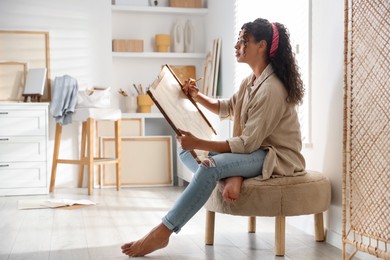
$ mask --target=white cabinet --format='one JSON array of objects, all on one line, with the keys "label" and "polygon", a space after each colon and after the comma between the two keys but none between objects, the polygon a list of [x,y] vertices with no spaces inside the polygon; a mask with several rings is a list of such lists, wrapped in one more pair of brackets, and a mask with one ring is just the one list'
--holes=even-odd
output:
[{"label": "white cabinet", "polygon": [[11,195],[48,194],[49,180],[48,171],[47,167],[48,163],[48,103],[14,103],[0,103],[0,196]]}]

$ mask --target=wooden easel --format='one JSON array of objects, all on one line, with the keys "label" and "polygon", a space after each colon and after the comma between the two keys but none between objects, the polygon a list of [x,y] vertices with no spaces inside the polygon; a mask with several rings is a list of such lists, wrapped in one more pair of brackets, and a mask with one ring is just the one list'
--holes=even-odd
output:
[{"label": "wooden easel", "polygon": [[28,101],[28,97],[32,98],[31,99],[31,102],[40,102],[40,100],[42,96],[41,94],[22,94],[22,95],[24,98],[24,102],[27,102]]}]

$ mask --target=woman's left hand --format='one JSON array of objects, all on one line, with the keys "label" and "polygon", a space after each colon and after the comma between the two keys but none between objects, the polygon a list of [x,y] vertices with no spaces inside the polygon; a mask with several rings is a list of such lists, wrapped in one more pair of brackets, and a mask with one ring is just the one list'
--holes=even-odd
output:
[{"label": "woman's left hand", "polygon": [[179,129],[178,129],[181,134],[182,134],[181,136],[177,135],[176,138],[179,142],[181,145],[183,150],[192,150],[196,149],[199,142],[199,138],[196,137],[189,132]]}]

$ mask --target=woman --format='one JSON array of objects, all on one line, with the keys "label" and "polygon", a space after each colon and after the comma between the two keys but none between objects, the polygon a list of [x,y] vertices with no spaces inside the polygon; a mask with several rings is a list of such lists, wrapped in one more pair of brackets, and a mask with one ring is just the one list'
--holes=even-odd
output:
[{"label": "woman", "polygon": [[[198,92],[195,81],[191,79],[185,82],[184,91],[190,94],[199,103],[222,118],[229,118],[234,120],[233,137],[223,141],[212,141],[200,139],[188,132],[181,130],[182,136],[176,137],[181,145],[180,158],[186,166],[194,172],[193,179],[158,226],[141,239],[122,246],[122,252],[129,256],[143,256],[168,245],[170,235],[174,232],[178,233],[183,226],[190,220],[207,201],[218,181],[224,182],[223,195],[226,200],[233,201],[238,198],[243,179],[262,175],[262,179],[269,179],[271,175],[292,176],[304,174],[305,162],[300,152],[301,148],[301,141],[300,128],[295,107],[302,101],[304,90],[303,85],[291,47],[287,29],[281,23],[270,23],[263,18],[243,24],[235,48],[237,62],[246,63],[252,68],[252,74],[243,80],[238,91],[229,100],[219,100],[210,98]],[[209,156],[199,166],[188,151],[194,149],[210,151]]]}]

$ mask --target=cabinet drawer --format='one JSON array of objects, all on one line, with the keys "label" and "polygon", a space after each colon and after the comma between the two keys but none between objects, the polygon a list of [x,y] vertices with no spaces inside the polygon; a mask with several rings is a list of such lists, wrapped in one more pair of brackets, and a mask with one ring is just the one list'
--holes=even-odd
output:
[{"label": "cabinet drawer", "polygon": [[19,188],[23,188],[46,187],[47,181],[47,174],[46,163],[0,163],[0,194],[2,189]]},{"label": "cabinet drawer", "polygon": [[8,109],[0,106],[0,136],[8,135],[12,136],[19,135],[46,135],[46,127],[47,123],[46,120],[46,110],[27,110],[19,109],[21,110],[13,109]]},{"label": "cabinet drawer", "polygon": [[18,162],[47,161],[47,157],[46,136],[17,137],[8,137],[0,136],[0,162]]}]

